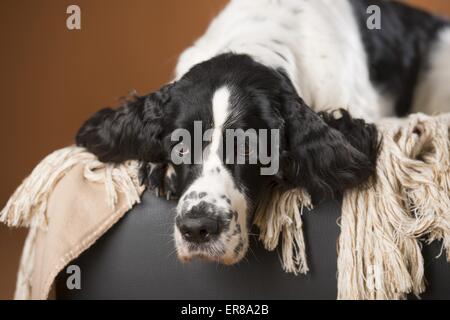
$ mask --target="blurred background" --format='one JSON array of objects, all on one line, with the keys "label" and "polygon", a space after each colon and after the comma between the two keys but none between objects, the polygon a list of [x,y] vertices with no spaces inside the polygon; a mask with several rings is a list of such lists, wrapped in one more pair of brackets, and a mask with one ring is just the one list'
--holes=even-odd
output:
[{"label": "blurred background", "polygon": [[[134,89],[143,94],[156,90],[171,79],[178,54],[204,32],[210,20],[224,7],[228,0],[16,0],[1,0],[0,5],[0,91],[3,98],[0,121],[0,144],[3,150],[0,160],[0,208],[4,206],[14,190],[40,160],[53,150],[72,144],[74,135],[81,124],[88,116],[102,107],[118,105],[118,100]],[[8,229],[0,224],[0,300],[13,298],[17,269],[23,243],[26,233],[26,229]],[[450,0],[407,0],[412,4],[440,14],[450,15]],[[69,31],[66,27],[66,8],[72,3],[81,7],[81,30]]]}]

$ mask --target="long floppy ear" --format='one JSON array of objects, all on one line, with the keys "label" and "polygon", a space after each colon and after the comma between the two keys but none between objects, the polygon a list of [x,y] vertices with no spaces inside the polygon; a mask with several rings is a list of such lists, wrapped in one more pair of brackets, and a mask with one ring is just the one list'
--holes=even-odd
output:
[{"label": "long floppy ear", "polygon": [[76,136],[76,142],[78,146],[84,147],[89,151],[93,153],[103,162],[112,162],[117,163],[134,159],[146,162],[151,162],[158,163],[164,161],[164,154],[162,144],[162,139],[164,115],[164,105],[170,100],[169,86],[165,86],[159,91],[146,96],[136,97],[135,100],[115,110],[108,108],[102,109],[87,120],[79,130]]},{"label": "long floppy ear", "polygon": [[281,111],[285,121],[285,129],[286,143],[285,150],[281,155],[282,178],[291,186],[305,188],[310,194],[315,204],[325,198],[332,198],[343,194],[345,190],[355,187],[368,180],[374,173],[378,147],[378,136],[375,126],[366,124],[363,120],[355,120],[345,111],[341,110],[341,118],[336,118],[331,114],[324,113],[318,114],[312,111],[297,94],[291,93],[286,96]]}]

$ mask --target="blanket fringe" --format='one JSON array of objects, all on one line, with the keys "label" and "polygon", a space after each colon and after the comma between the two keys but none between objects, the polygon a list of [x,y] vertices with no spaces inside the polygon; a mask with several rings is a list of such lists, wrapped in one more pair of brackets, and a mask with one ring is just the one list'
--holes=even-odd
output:
[{"label": "blanket fringe", "polygon": [[12,227],[30,227],[32,223],[44,227],[48,223],[46,213],[48,200],[54,188],[62,177],[74,166],[80,164],[85,164],[84,177],[88,180],[94,182],[104,183],[106,188],[108,205],[113,209],[117,202],[117,192],[124,193],[129,207],[140,201],[140,194],[143,188],[139,185],[138,176],[138,169],[139,163],[136,161],[129,161],[123,164],[118,165],[112,164],[106,164],[99,162],[95,156],[82,148],[74,146],[70,146],[53,152],[41,161],[17,189],[10,198],[5,207],[0,213],[0,221]]},{"label": "blanket fringe", "polygon": [[347,193],[342,207],[341,234],[339,241],[338,276],[338,299],[405,299],[410,292],[417,296],[425,290],[424,267],[420,241],[423,239],[427,241],[442,240],[450,262],[450,146],[449,133],[450,117],[446,115],[434,117],[417,114],[412,116],[406,121],[386,120],[378,125],[382,138],[382,146],[378,160],[377,173],[372,185],[367,190],[354,190]]},{"label": "blanket fringe", "polygon": [[305,207],[312,208],[311,200],[308,194],[302,190],[291,190],[285,191],[278,184],[273,184],[269,192],[272,195],[260,203],[256,211],[254,222],[260,230],[260,239],[263,243],[266,249],[272,251],[277,247],[281,237],[282,239],[282,261],[283,269],[287,272],[291,272],[295,274],[301,273],[306,274],[308,270],[307,260],[305,250],[305,243],[302,228],[302,220],[301,216]]}]

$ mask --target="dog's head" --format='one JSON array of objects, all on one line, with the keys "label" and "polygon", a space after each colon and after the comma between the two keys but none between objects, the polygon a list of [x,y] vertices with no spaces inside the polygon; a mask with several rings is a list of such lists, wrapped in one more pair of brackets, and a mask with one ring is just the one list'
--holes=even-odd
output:
[{"label": "dog's head", "polygon": [[[138,126],[138,138],[130,142],[122,137],[123,149],[132,148],[129,144],[136,143],[139,147],[140,159],[149,162],[158,163],[158,168],[168,169],[170,182],[165,188],[178,195],[179,201],[176,209],[175,240],[179,257],[183,260],[198,256],[228,264],[236,263],[245,255],[248,245],[248,233],[251,227],[253,214],[260,198],[272,196],[264,192],[269,185],[275,182],[289,188],[305,188],[316,202],[328,197],[332,197],[365,181],[374,171],[377,144],[377,134],[374,126],[367,125],[361,120],[354,120],[343,111],[339,118],[313,112],[297,94],[292,84],[282,71],[269,68],[258,63],[247,55],[224,54],[195,66],[179,80],[146,97],[138,98],[137,104],[143,105],[138,114],[131,117],[141,120],[129,121],[128,127],[119,129],[134,131]],[[159,179],[162,175],[156,170],[150,173],[150,180]]]}]

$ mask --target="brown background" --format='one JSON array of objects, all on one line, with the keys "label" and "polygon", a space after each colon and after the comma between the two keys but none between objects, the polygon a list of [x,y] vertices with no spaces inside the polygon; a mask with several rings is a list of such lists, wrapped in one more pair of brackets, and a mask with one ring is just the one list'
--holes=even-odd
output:
[{"label": "brown background", "polygon": [[[118,99],[135,89],[141,94],[153,91],[171,79],[178,54],[205,30],[208,23],[228,0],[38,0],[2,0],[0,4],[0,81],[1,99],[0,140],[2,151],[0,159],[0,207],[4,206],[9,196],[21,181],[44,156],[54,150],[72,143],[74,134],[84,119],[101,107],[117,105]],[[12,297],[19,257],[26,230],[10,230],[0,225],[0,299],[8,299]],[[69,31],[66,27],[66,9],[71,3],[81,6],[82,30]],[[415,0],[410,2],[426,7],[436,12],[450,14],[450,0]]]}]

